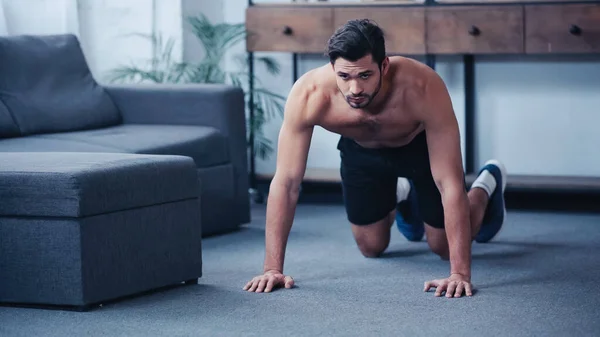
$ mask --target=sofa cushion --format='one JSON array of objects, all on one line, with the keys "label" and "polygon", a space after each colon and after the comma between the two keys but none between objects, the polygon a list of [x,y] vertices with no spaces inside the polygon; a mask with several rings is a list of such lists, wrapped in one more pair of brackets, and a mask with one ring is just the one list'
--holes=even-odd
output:
[{"label": "sofa cushion", "polygon": [[125,124],[101,129],[43,135],[35,137],[56,140],[62,140],[85,143],[113,149],[117,152],[123,152],[145,154],[168,154],[188,156],[193,158],[198,167],[208,167],[230,162],[226,137],[215,128],[202,126],[168,125]]},{"label": "sofa cushion", "polygon": [[0,153],[0,211],[0,215],[9,216],[72,217],[82,217],[183,200],[197,198],[200,192],[196,168],[191,158],[180,156],[167,156],[108,153],[62,153],[46,152],[22,153]]},{"label": "sofa cushion", "polygon": [[27,136],[25,137],[20,137],[0,140],[0,152],[96,152],[119,153],[124,153],[126,151],[109,147],[75,140],[63,139],[51,139],[34,136]]},{"label": "sofa cushion", "polygon": [[73,34],[65,35],[49,35],[39,36],[27,35],[0,37],[0,98],[8,108],[23,135],[88,129],[119,124],[121,120],[120,113],[107,93],[94,79],[87,64],[78,40]]},{"label": "sofa cushion", "polygon": [[20,131],[18,127],[12,117],[5,104],[0,100],[0,138],[5,138],[18,136],[20,135]]}]

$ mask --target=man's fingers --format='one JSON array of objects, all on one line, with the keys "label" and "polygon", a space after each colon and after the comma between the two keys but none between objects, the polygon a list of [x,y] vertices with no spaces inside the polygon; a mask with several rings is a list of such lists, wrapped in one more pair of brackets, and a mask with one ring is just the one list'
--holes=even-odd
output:
[{"label": "man's fingers", "polygon": [[424,285],[424,292],[428,292],[432,287],[438,287],[438,286],[437,282],[433,281],[426,281]]},{"label": "man's fingers", "polygon": [[450,282],[448,285],[448,287],[446,293],[446,297],[448,297],[449,298],[454,296],[454,293],[456,289],[457,285],[457,283],[455,282]]},{"label": "man's fingers", "polygon": [[253,292],[255,291],[258,285],[258,279],[255,278],[252,282],[252,284],[249,289],[248,291]]},{"label": "man's fingers", "polygon": [[286,288],[292,288],[294,285],[294,280],[289,276],[284,277],[280,274],[266,274],[264,275],[255,277],[242,288],[245,290],[251,292],[270,292],[276,287],[285,285]]},{"label": "man's fingers", "polygon": [[464,293],[464,295],[468,296],[472,296],[472,286],[470,282],[462,281],[449,281],[445,279],[436,280],[428,281],[424,283],[424,291],[427,292],[432,288],[436,288],[435,295],[437,297],[442,296],[445,292],[445,296],[449,298],[456,297],[462,297]]},{"label": "man's fingers", "polygon": [[266,292],[270,292],[273,288],[276,280],[274,277],[270,277],[268,281],[267,282],[266,287],[264,291]]},{"label": "man's fingers", "polygon": [[437,297],[442,296],[442,294],[445,290],[446,292],[447,284],[445,283],[441,283],[436,285],[437,288],[436,289],[435,296]]},{"label": "man's fingers", "polygon": [[266,278],[262,278],[259,283],[258,285],[257,292],[263,292],[263,290],[264,290],[267,283],[267,279]]},{"label": "man's fingers", "polygon": [[458,284],[455,291],[454,297],[461,297],[464,290],[464,285],[462,282]]},{"label": "man's fingers", "polygon": [[472,296],[472,285],[469,283],[467,283],[465,287],[465,294],[468,296]]},{"label": "man's fingers", "polygon": [[289,288],[288,289],[293,287],[294,283],[294,281],[292,277],[288,276],[286,276],[285,279],[285,288]]}]

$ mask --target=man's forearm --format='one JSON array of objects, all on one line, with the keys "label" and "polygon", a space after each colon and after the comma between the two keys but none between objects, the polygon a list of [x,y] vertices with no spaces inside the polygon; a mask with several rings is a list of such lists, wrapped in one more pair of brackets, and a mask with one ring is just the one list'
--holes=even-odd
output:
[{"label": "man's forearm", "polygon": [[451,273],[458,273],[468,277],[471,277],[471,232],[470,215],[468,198],[464,190],[455,189],[442,193],[442,200],[444,207],[444,212],[446,231],[448,241],[451,269]]},{"label": "man's forearm", "polygon": [[291,228],[299,194],[298,190],[289,186],[289,184],[280,183],[274,180],[270,187],[267,203],[266,226],[266,232],[265,236],[266,244],[266,248],[264,266],[264,271],[275,270],[283,273],[285,254],[288,238]]}]

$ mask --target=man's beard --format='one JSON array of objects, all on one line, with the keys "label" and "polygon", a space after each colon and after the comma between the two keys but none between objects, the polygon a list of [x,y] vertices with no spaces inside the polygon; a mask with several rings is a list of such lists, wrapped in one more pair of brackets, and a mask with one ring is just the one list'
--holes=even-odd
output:
[{"label": "man's beard", "polygon": [[[361,109],[367,107],[373,100],[379,92],[381,88],[382,82],[382,77],[380,74],[380,77],[378,85],[376,91],[371,94],[372,95],[366,94],[345,96],[347,102],[350,106],[351,107],[357,109]],[[354,98],[362,98],[365,100],[361,102],[353,102],[351,99]]]}]

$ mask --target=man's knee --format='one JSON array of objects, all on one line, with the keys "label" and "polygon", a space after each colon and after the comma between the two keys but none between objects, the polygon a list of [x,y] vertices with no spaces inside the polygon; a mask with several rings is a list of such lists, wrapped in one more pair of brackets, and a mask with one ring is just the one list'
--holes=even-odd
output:
[{"label": "man's knee", "polygon": [[387,248],[389,244],[389,239],[387,242],[383,240],[361,240],[357,239],[357,245],[360,251],[365,257],[370,258],[376,258],[382,255]]},{"label": "man's knee", "polygon": [[431,248],[432,252],[438,255],[441,259],[446,261],[449,260],[449,252],[447,248],[448,247],[443,248],[439,247],[434,247],[432,246]]},{"label": "man's knee", "polygon": [[381,220],[369,225],[352,225],[352,229],[355,240],[360,251],[364,256],[370,258],[379,257],[388,247],[390,240],[390,224],[393,218],[393,212],[388,215],[388,216]]},{"label": "man's knee", "polygon": [[449,260],[449,247],[446,234],[444,228],[438,228],[432,227],[426,224],[426,228],[427,242],[432,252],[438,255],[441,259],[445,260]]}]

